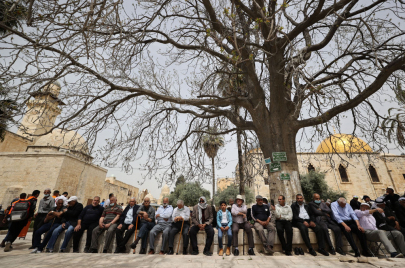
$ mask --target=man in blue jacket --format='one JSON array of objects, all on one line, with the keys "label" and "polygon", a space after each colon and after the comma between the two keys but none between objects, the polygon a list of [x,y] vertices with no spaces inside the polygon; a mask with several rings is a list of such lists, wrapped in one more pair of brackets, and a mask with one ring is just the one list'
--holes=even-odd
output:
[{"label": "man in blue jacket", "polygon": [[[121,215],[119,220],[119,224],[116,230],[116,241],[117,245],[116,249],[114,253],[126,253],[126,245],[131,236],[135,231],[137,216],[137,212],[139,208],[134,197],[132,197],[129,202],[129,205],[125,209]],[[138,228],[141,227],[139,223]],[[125,237],[124,235],[125,232]]]},{"label": "man in blue jacket", "polygon": [[79,248],[80,240],[85,230],[87,230],[86,242],[84,252],[86,254],[89,250],[91,245],[91,241],[92,233],[93,229],[97,227],[99,223],[99,220],[104,210],[104,209],[100,204],[100,197],[96,195],[93,199],[92,204],[85,207],[80,214],[78,220],[77,224],[74,230],[73,237],[73,253],[79,253]]}]

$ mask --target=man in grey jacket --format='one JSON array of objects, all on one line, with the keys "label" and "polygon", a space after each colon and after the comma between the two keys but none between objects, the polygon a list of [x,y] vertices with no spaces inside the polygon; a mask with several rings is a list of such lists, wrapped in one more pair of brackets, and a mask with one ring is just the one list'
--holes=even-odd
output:
[{"label": "man in grey jacket", "polygon": [[192,220],[192,226],[189,232],[190,239],[192,246],[192,255],[198,255],[197,237],[197,233],[201,230],[205,230],[207,236],[206,238],[206,242],[203,254],[207,256],[212,256],[212,253],[210,251],[214,236],[214,231],[212,225],[213,217],[212,206],[207,205],[205,196],[201,196],[199,199],[199,203],[193,207]]},{"label": "man in grey jacket", "polygon": [[151,206],[150,205],[150,199],[146,196],[143,203],[138,210],[137,213],[141,220],[140,219],[141,226],[139,231],[135,240],[131,245],[131,249],[135,249],[140,239],[142,239],[142,243],[141,248],[139,254],[146,254],[147,240],[149,231],[155,226],[155,209]]},{"label": "man in grey jacket", "polygon": [[[34,219],[35,217],[33,228],[34,226],[33,233],[35,233],[43,224],[45,219],[49,212],[53,209],[55,205],[55,201],[53,197],[50,196],[51,191],[52,190],[48,188],[44,190],[44,197],[40,200],[37,213],[34,215]],[[32,241],[32,245],[29,249],[34,249],[34,237],[33,235]]]}]

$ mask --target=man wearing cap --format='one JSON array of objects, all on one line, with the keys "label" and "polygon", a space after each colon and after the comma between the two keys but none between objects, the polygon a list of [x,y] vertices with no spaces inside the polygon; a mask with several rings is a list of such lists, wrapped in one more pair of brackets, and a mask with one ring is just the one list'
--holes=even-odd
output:
[{"label": "man wearing cap", "polygon": [[79,216],[83,209],[83,205],[80,203],[78,203],[78,199],[75,195],[67,199],[68,207],[64,209],[61,218],[62,218],[61,222],[62,224],[53,231],[52,236],[47,246],[47,251],[52,253],[57,239],[60,234],[61,233],[66,230],[64,240],[60,249],[61,253],[65,252],[65,250],[73,234],[75,228],[77,224]]},{"label": "man wearing cap", "polygon": [[247,208],[241,195],[237,195],[236,200],[236,204],[233,204],[231,211],[233,224],[232,222],[233,243],[234,249],[234,255],[237,256],[239,255],[238,242],[238,235],[239,229],[244,229],[248,237],[248,242],[249,246],[248,255],[255,255],[253,248],[254,248],[254,242],[253,233],[251,229],[251,225],[247,222]]},{"label": "man wearing cap", "polygon": [[339,199],[331,204],[331,208],[333,212],[333,216],[334,220],[338,223],[341,230],[347,239],[355,253],[355,257],[360,257],[360,252],[355,242],[354,241],[352,233],[355,233],[360,241],[363,251],[363,256],[372,256],[368,252],[367,242],[364,234],[364,230],[361,226],[358,218],[351,207],[347,202],[344,197],[340,197]]},{"label": "man wearing cap", "polygon": [[353,195],[353,199],[350,202],[350,206],[351,206],[353,210],[360,209],[360,207],[361,203],[358,201],[358,197],[356,194],[354,197]]},{"label": "man wearing cap", "polygon": [[386,189],[386,195],[384,199],[384,201],[386,204],[388,206],[393,210],[396,203],[399,199],[400,197],[399,195],[394,193],[394,188],[392,186],[388,186]]},{"label": "man wearing cap", "polygon": [[210,250],[214,237],[215,232],[212,226],[213,216],[212,207],[206,203],[206,199],[203,195],[199,199],[199,203],[193,207],[193,211],[191,219],[192,223],[192,227],[191,227],[189,232],[190,240],[192,247],[192,255],[198,255],[197,235],[200,230],[206,232],[206,241],[204,249],[203,254],[207,256],[212,256]]},{"label": "man wearing cap", "polygon": [[321,227],[315,224],[315,218],[311,212],[310,212],[307,204],[304,204],[304,200],[302,194],[296,194],[296,202],[291,205],[291,208],[293,212],[293,223],[292,221],[294,227],[298,228],[310,254],[314,256],[318,256],[317,255],[311,244],[308,231],[308,227],[312,229],[316,235],[318,244],[318,252],[326,256],[329,256],[329,253],[325,250],[324,243],[324,235]]},{"label": "man wearing cap", "polygon": [[[372,214],[376,212],[383,213],[383,210],[380,208],[372,209],[368,203],[361,203],[361,209],[355,211],[356,215],[359,219],[360,224],[363,229],[367,240],[375,242],[382,242],[387,250],[391,255],[391,257],[395,258],[404,257],[403,253],[405,253],[405,246],[404,237],[401,232],[397,231],[390,231],[378,230],[376,226],[376,221]],[[399,248],[401,253],[398,253],[390,241],[390,239],[394,240],[396,244]]]},{"label": "man wearing cap", "polygon": [[405,197],[400,197],[397,202],[395,208],[395,212],[400,226],[404,228],[405,228]]},{"label": "man wearing cap", "polygon": [[[273,250],[275,235],[276,230],[274,224],[270,222],[272,215],[270,209],[268,205],[263,204],[263,197],[260,195],[256,195],[256,204],[252,206],[251,211],[251,216],[254,223],[254,227],[260,238],[263,244],[265,250],[268,251],[271,255],[275,252]],[[267,231],[267,238],[264,231],[264,230],[265,228]]]},{"label": "man wearing cap", "polygon": [[[323,232],[329,247],[332,255],[336,255],[337,250],[337,252],[342,255],[346,255],[345,254],[342,248],[343,246],[341,231],[339,227],[336,222],[331,219],[332,212],[330,208],[323,202],[321,202],[320,195],[316,193],[313,196],[313,201],[308,204],[309,209],[315,220],[315,223],[320,226]],[[329,229],[333,230],[335,235],[336,249],[336,252],[334,248],[331,241],[329,233]]]},{"label": "man wearing cap", "polygon": [[58,197],[55,198],[55,204],[56,206],[56,202],[60,199],[64,200],[64,206],[68,206],[68,200],[67,195],[68,197],[68,192],[64,192],[63,194],[58,196]]},{"label": "man wearing cap", "polygon": [[401,227],[397,219],[395,214],[385,203],[383,199],[384,198],[377,198],[375,201],[375,206],[382,209],[384,213],[374,212],[373,215],[376,221],[376,224],[377,228],[382,230],[391,231],[395,230],[400,231],[405,237],[405,228]]}]

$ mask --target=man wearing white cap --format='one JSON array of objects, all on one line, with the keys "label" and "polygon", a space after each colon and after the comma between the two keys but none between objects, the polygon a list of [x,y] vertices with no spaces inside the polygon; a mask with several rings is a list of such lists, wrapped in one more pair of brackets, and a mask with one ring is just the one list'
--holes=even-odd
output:
[{"label": "man wearing white cap", "polygon": [[394,210],[394,207],[396,203],[399,199],[400,197],[399,195],[394,193],[394,188],[392,186],[388,186],[386,189],[386,195],[384,199],[384,201],[386,204],[386,205],[390,207],[390,209]]},{"label": "man wearing white cap", "polygon": [[248,237],[248,242],[249,246],[248,255],[255,255],[254,250],[253,251],[254,246],[253,233],[250,225],[247,220],[247,208],[241,195],[237,195],[236,200],[236,204],[233,204],[231,211],[233,224],[232,225],[233,241],[234,251],[234,255],[237,256],[239,255],[238,242],[238,235],[239,229],[244,229]]},{"label": "man wearing white cap", "polygon": [[62,224],[53,231],[52,236],[47,246],[47,252],[53,252],[54,246],[58,237],[62,231],[66,230],[64,240],[60,249],[60,252],[64,252],[73,234],[75,228],[77,224],[79,216],[83,209],[83,205],[80,203],[78,203],[78,199],[76,196],[72,196],[67,200],[68,204],[68,207],[64,209],[61,216],[62,220]]},{"label": "man wearing white cap", "polygon": [[[360,225],[364,229],[367,240],[375,242],[382,242],[387,250],[391,255],[392,258],[404,257],[403,253],[405,253],[405,246],[404,237],[401,232],[397,231],[390,231],[378,230],[376,226],[376,221],[372,214],[376,212],[383,213],[383,210],[380,208],[372,209],[368,203],[361,203],[361,209],[355,211],[356,215],[359,219]],[[390,239],[394,240],[396,244],[402,253],[398,253],[395,248],[390,241]]]}]

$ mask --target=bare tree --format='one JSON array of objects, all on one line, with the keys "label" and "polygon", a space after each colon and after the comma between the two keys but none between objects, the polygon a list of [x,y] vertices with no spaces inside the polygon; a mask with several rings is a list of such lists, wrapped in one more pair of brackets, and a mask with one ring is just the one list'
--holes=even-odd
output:
[{"label": "bare tree", "polygon": [[[375,101],[383,101],[383,88],[394,87],[396,79],[402,81],[405,61],[403,21],[404,1],[313,0],[150,0],[146,1],[112,0],[75,0],[59,1],[38,0],[30,2],[30,27],[15,30],[0,21],[0,29],[8,33],[1,37],[2,62],[0,73],[6,87],[21,94],[37,91],[48,83],[60,78],[66,89],[61,95],[67,105],[56,127],[83,130],[92,146],[99,132],[105,129],[113,129],[113,134],[101,150],[99,159],[108,166],[122,161],[124,169],[131,171],[131,162],[146,154],[149,161],[144,168],[152,174],[169,159],[167,178],[176,178],[175,174],[183,174],[188,178],[193,178],[181,169],[186,165],[192,170],[204,164],[200,158],[196,158],[201,136],[209,125],[218,124],[222,135],[239,130],[250,131],[258,138],[265,159],[275,152],[287,152],[288,162],[282,162],[282,170],[289,173],[298,172],[296,152],[296,135],[304,128],[313,127],[316,133],[324,134],[329,131],[328,121],[338,125],[345,111],[350,112],[355,130],[370,131],[370,139],[376,140],[381,117],[375,107]],[[294,194],[301,191],[298,179],[280,182],[278,173],[270,173],[270,191],[283,193],[290,201]],[[229,95],[224,96],[218,86],[225,74],[241,76],[245,85],[244,90],[235,90]]]}]

